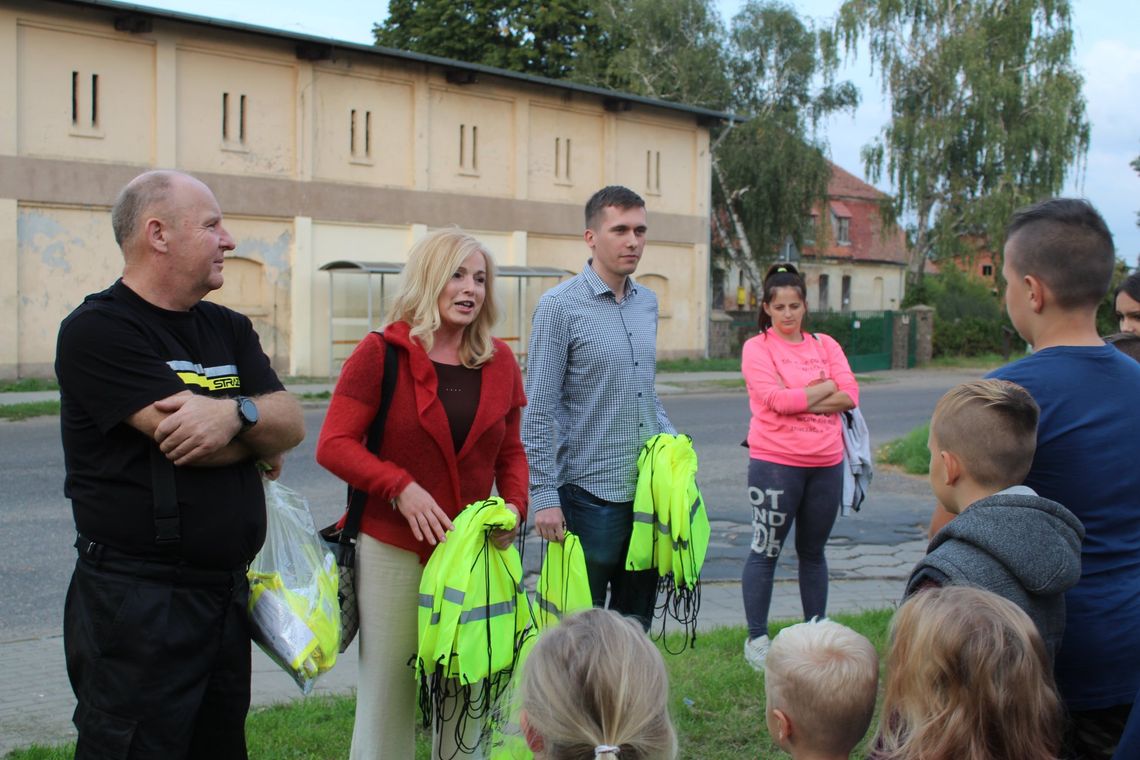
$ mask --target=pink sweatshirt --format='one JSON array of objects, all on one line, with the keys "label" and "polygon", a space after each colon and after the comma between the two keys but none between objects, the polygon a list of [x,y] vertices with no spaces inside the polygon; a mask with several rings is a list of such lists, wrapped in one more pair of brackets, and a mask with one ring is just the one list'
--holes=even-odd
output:
[{"label": "pink sweatshirt", "polygon": [[839,391],[846,392],[858,405],[858,386],[842,349],[832,337],[819,333],[804,333],[804,341],[791,344],[770,331],[753,337],[745,343],[742,353],[742,372],[748,389],[751,413],[748,442],[751,457],[778,464],[805,467],[823,467],[835,465],[842,460],[843,442],[840,415],[809,413],[805,389],[811,381],[823,376],[834,381]]}]

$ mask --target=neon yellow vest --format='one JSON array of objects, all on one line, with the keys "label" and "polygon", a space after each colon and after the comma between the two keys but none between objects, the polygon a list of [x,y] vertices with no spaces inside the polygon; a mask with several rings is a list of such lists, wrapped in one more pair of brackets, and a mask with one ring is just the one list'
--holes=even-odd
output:
[{"label": "neon yellow vest", "polygon": [[627,570],[656,569],[661,579],[657,591],[665,597],[657,606],[694,632],[691,640],[695,641],[695,622],[699,604],[699,579],[710,537],[710,527],[703,499],[696,484],[698,461],[689,436],[662,433],[649,438],[638,457],[638,478],[633,507],[633,526],[626,562]]},{"label": "neon yellow vest", "polygon": [[563,543],[545,542],[546,552],[535,592],[534,609],[537,626],[541,631],[556,624],[563,616],[592,606],[592,598],[587,577],[584,556],[579,537],[567,531]]},{"label": "neon yellow vest", "polygon": [[528,599],[522,587],[522,563],[515,545],[501,551],[490,542],[488,533],[494,528],[513,529],[517,519],[498,497],[469,505],[455,520],[446,541],[437,546],[424,569],[420,586],[419,623],[419,645],[416,662],[426,725],[431,718],[431,707],[440,703],[448,679],[458,680],[465,703],[461,708],[476,716],[501,692],[518,661],[518,651],[532,618]]}]

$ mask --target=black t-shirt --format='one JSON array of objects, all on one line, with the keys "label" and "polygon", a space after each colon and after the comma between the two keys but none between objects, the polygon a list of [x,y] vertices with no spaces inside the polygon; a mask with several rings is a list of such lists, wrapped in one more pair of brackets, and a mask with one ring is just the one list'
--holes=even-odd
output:
[{"label": "black t-shirt", "polygon": [[66,468],[65,494],[71,499],[77,530],[90,540],[139,556],[174,557],[202,568],[235,569],[251,560],[264,542],[266,524],[264,496],[258,471],[253,460],[222,467],[174,467],[181,522],[181,543],[174,549],[157,546],[155,535],[150,452],[157,444],[125,422],[128,417],[155,401],[185,390],[214,397],[254,396],[284,389],[271,368],[248,317],[204,300],[187,312],[169,312],[145,301],[119,281],[104,292],[91,295],[61,323],[57,347],[56,370],[61,392],[61,426]]}]

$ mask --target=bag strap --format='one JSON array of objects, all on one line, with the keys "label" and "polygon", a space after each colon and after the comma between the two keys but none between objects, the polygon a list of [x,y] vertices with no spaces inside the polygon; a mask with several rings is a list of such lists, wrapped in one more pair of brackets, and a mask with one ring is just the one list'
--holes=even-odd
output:
[{"label": "bag strap", "polygon": [[[386,349],[381,389],[381,399],[378,411],[369,429],[366,441],[367,450],[377,456],[383,437],[383,430],[393,397],[397,379],[398,355],[397,350],[391,342],[385,341]],[[338,541],[342,544],[352,544],[358,534],[362,517],[368,497],[367,491],[355,489],[348,485],[347,516]]]},{"label": "bag strap", "polygon": [[154,503],[155,541],[161,546],[172,547],[180,543],[180,513],[177,497],[173,464],[155,444],[150,449],[152,490]]}]

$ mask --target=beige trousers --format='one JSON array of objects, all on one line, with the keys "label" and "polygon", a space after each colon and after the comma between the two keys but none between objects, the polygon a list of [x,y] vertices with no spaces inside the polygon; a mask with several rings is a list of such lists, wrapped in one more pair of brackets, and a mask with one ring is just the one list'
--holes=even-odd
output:
[{"label": "beige trousers", "polygon": [[[415,757],[415,727],[416,685],[414,665],[408,665],[416,653],[418,644],[417,615],[419,586],[423,569],[416,554],[359,534],[357,545],[357,583],[360,629],[358,636],[359,664],[355,720],[350,755],[351,760],[400,760]],[[447,720],[433,737],[433,759],[482,758],[482,747],[474,755],[455,752],[455,721]],[[480,721],[467,720],[464,742],[468,747],[474,744],[482,727]],[[445,710],[445,715],[455,711]]]}]

